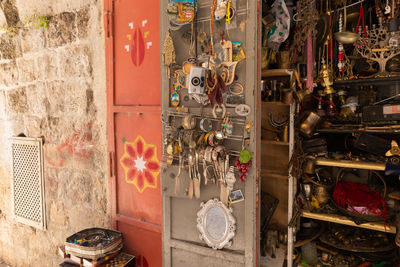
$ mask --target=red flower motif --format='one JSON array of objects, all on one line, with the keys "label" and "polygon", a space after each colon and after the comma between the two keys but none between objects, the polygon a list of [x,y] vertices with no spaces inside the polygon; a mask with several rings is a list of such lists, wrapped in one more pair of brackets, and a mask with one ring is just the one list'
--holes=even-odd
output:
[{"label": "red flower motif", "polygon": [[157,156],[156,146],[151,144],[147,144],[144,139],[139,135],[134,142],[124,142],[124,153],[120,160],[120,162],[125,172],[125,179],[127,183],[131,183],[135,185],[139,192],[143,192],[147,187],[153,188],[157,188],[157,180],[160,170],[160,165]]}]

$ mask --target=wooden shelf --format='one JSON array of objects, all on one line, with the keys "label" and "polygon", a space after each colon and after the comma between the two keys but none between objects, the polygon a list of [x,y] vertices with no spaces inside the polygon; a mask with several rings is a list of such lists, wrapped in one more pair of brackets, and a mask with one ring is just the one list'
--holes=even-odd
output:
[{"label": "wooden shelf", "polygon": [[261,177],[266,178],[271,178],[287,180],[289,175],[282,172],[282,173],[271,171],[263,169],[261,171]]},{"label": "wooden shelf", "polygon": [[369,222],[362,224],[358,225],[353,221],[344,216],[333,214],[315,213],[308,211],[302,211],[302,217],[314,219],[329,222],[346,225],[353,226],[361,228],[373,230],[390,233],[395,234],[397,229],[393,226],[386,225],[386,230],[385,228],[385,224],[382,222]]},{"label": "wooden shelf", "polygon": [[364,79],[350,80],[334,81],[333,86],[336,87],[334,86],[359,85],[380,85],[391,84],[400,82],[400,76],[395,76],[391,77],[386,77],[378,78]]},{"label": "wooden shelf", "polygon": [[278,101],[264,101],[263,100],[262,105],[266,105],[266,106],[270,105],[283,106],[290,106],[290,104],[286,104],[282,102]]},{"label": "wooden shelf", "polygon": [[346,168],[363,169],[381,171],[385,171],[386,166],[385,163],[377,162],[365,162],[346,160],[338,160],[323,158],[317,158],[315,161],[316,165],[324,166],[339,167]]},{"label": "wooden shelf", "polygon": [[262,78],[275,77],[281,77],[290,76],[292,72],[292,70],[290,69],[270,69],[266,70],[263,70],[262,73]]},{"label": "wooden shelf", "polygon": [[318,133],[345,133],[364,132],[380,134],[396,134],[400,133],[400,128],[399,130],[398,125],[396,125],[396,127],[392,126],[372,127],[360,127],[362,126],[355,128],[350,127],[330,128],[322,128],[317,130]]},{"label": "wooden shelf", "polygon": [[276,145],[289,146],[289,142],[278,141],[272,140],[261,140],[262,145]]}]

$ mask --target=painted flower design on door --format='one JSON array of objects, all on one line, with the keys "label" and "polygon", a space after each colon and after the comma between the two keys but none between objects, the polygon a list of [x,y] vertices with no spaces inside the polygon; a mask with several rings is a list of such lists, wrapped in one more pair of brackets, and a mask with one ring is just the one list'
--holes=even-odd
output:
[{"label": "painted flower design on door", "polygon": [[159,161],[157,156],[157,152],[156,145],[151,144],[147,144],[143,137],[138,136],[134,142],[124,142],[124,153],[120,160],[120,162],[125,172],[125,178],[126,182],[135,185],[139,192],[141,193],[147,188],[156,188],[158,176],[160,172],[160,166]]}]

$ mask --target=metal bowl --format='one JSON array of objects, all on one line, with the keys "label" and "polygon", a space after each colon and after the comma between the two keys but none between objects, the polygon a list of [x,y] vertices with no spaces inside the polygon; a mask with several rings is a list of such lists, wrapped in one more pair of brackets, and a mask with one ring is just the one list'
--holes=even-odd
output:
[{"label": "metal bowl", "polygon": [[359,39],[360,35],[356,33],[346,31],[344,32],[337,32],[334,34],[334,38],[339,42],[345,44],[352,44],[356,42]]}]

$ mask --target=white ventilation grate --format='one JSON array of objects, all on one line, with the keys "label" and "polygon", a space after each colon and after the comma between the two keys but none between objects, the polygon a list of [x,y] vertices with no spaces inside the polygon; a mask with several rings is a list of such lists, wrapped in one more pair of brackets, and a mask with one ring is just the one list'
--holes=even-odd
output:
[{"label": "white ventilation grate", "polygon": [[15,137],[12,140],[13,175],[13,192],[14,214],[17,221],[37,228],[46,229],[45,203],[44,194],[43,163],[42,140],[39,138]]}]

